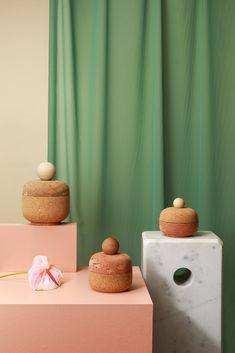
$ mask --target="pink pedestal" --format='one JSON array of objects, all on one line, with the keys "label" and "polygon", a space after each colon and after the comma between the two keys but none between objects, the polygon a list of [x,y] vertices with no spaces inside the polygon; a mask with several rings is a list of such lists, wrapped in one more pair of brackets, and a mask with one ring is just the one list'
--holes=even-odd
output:
[{"label": "pink pedestal", "polygon": [[1,335],[0,346],[0,351],[6,353],[117,353],[152,353],[152,314],[153,308],[151,299],[145,285],[138,267],[133,267],[133,286],[131,291],[114,294],[108,294],[96,292],[90,289],[88,281],[88,273],[86,268],[76,273],[65,273],[64,278],[64,284],[58,289],[47,292],[36,292],[29,289],[26,276],[22,275],[0,279],[0,331]]},{"label": "pink pedestal", "polygon": [[55,265],[63,271],[77,271],[77,223],[63,223],[60,225],[43,226],[27,224],[0,224],[0,271],[4,272],[19,271],[27,271],[31,266],[33,257],[37,255],[46,255],[50,263]]}]

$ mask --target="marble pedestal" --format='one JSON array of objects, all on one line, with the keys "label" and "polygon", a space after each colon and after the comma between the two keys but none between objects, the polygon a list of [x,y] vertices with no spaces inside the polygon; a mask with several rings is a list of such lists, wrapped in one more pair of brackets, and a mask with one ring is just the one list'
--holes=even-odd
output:
[{"label": "marble pedestal", "polygon": [[154,304],[154,337],[153,341],[154,353],[221,353],[221,295],[222,273],[222,241],[213,232],[198,232],[196,236],[188,238],[173,238],[164,236],[160,230],[142,233],[143,242],[142,249],[142,272]]}]

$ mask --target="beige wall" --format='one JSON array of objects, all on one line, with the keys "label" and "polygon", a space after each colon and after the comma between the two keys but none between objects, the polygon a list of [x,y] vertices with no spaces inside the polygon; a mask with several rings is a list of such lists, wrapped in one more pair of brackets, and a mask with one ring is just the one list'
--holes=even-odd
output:
[{"label": "beige wall", "polygon": [[48,37],[49,15],[49,0],[0,0],[0,223],[18,223],[26,222],[21,213],[21,194],[23,185],[26,181],[37,178],[35,170],[39,162],[47,160],[47,117],[48,95]]}]

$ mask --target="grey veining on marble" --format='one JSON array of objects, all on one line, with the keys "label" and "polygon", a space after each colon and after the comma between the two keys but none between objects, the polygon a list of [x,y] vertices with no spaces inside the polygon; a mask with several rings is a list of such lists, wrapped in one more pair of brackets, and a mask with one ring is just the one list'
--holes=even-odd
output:
[{"label": "grey veining on marble", "polygon": [[[167,237],[159,231],[152,231],[142,233],[142,272],[154,304],[154,337],[153,339],[154,353],[222,353],[221,336],[221,298],[222,276],[222,241],[213,232],[198,232],[196,236],[188,238],[175,238]],[[185,283],[181,284],[176,284],[174,280],[174,272],[180,268],[186,268],[191,271],[191,275]]]}]

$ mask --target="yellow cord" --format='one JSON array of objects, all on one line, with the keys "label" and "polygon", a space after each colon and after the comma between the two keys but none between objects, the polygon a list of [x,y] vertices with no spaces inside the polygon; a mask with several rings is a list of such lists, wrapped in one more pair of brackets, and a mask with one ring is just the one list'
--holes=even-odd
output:
[{"label": "yellow cord", "polygon": [[2,275],[0,277],[1,278],[12,276],[17,275],[23,274],[27,274],[29,272],[15,272],[17,273],[13,273]]}]

